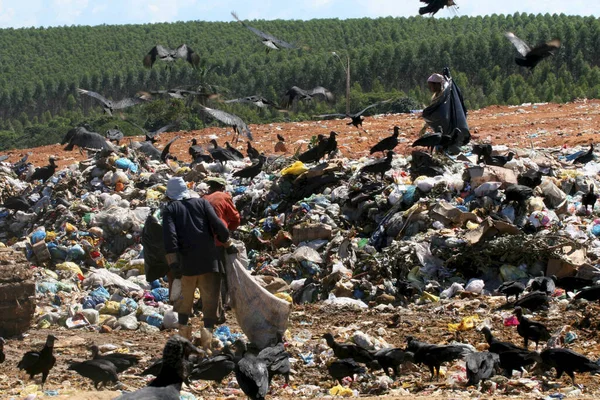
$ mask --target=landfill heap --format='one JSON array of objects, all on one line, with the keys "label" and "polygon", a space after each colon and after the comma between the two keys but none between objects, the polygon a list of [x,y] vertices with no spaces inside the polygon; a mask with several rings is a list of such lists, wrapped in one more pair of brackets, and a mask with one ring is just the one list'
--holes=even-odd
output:
[{"label": "landfill heap", "polygon": [[[408,155],[396,155],[384,179],[359,172],[369,159],[352,160],[339,153],[326,162],[306,165],[289,157],[269,157],[262,172],[251,181],[234,178],[231,173],[247,165],[247,161],[220,163],[199,163],[192,167],[170,160],[165,164],[128,149],[122,153],[100,154],[59,171],[44,184],[26,183],[10,163],[1,165],[1,201],[22,192],[31,206],[27,211],[0,210],[0,239],[4,245],[25,255],[32,266],[37,308],[32,324],[38,328],[88,328],[94,331],[133,330],[152,333],[176,327],[177,317],[168,303],[168,286],[162,277],[146,281],[142,234],[149,215],[159,221],[167,178],[178,175],[188,181],[190,190],[200,196],[208,189],[203,179],[213,175],[223,176],[242,216],[242,226],[233,235],[245,243],[253,275],[268,290],[298,305],[313,303],[381,311],[468,294],[491,294],[503,281],[524,280],[540,275],[575,276],[596,281],[600,276],[595,264],[600,252],[600,222],[597,204],[585,209],[581,198],[596,187],[600,163],[595,161],[573,166],[573,160],[587,150],[573,154],[573,149],[511,149],[517,156],[502,166],[483,165],[467,146],[456,156],[415,151]],[[527,186],[533,191],[527,198],[507,199],[507,190],[515,185]],[[497,145],[493,154],[504,154],[510,149]],[[3,283],[0,279],[0,308],[4,304]],[[568,298],[574,294],[562,292],[554,294]],[[309,357],[303,363],[314,365],[314,358]],[[233,339],[229,331],[222,342]]]}]

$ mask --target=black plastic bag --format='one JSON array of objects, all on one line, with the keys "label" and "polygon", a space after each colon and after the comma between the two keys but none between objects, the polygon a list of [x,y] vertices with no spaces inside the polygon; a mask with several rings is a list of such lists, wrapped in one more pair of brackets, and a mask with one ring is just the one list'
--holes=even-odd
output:
[{"label": "black plastic bag", "polygon": [[444,74],[449,81],[449,83],[442,94],[435,102],[423,110],[423,117],[428,125],[436,132],[440,132],[444,135],[451,136],[450,146],[462,146],[469,143],[471,137],[467,121],[467,110],[465,106],[462,94],[459,88],[451,78],[448,69],[444,68]]},{"label": "black plastic bag", "polygon": [[149,283],[165,276],[169,270],[166,258],[166,251],[164,246],[162,222],[160,219],[160,212],[153,212],[146,219],[142,234],[142,241],[144,257],[144,263],[146,279]]}]

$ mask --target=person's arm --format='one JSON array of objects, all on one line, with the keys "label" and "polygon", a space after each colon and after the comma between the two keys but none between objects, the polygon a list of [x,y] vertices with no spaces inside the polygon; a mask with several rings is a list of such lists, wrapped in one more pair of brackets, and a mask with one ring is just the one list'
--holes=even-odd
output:
[{"label": "person's arm", "polygon": [[163,211],[163,238],[166,254],[166,262],[176,278],[181,278],[181,269],[179,263],[177,254],[178,250],[178,242],[175,223],[172,213],[165,208]]},{"label": "person's arm", "polygon": [[219,241],[225,244],[226,247],[228,247],[232,244],[229,241],[229,231],[227,227],[223,221],[218,217],[214,209],[210,203],[204,199],[204,208],[206,215],[208,221],[214,233]]},{"label": "person's arm", "polygon": [[233,202],[231,196],[228,196],[226,203],[227,209],[228,219],[227,217],[228,224],[228,228],[231,232],[235,230],[240,226],[241,221],[240,215]]}]

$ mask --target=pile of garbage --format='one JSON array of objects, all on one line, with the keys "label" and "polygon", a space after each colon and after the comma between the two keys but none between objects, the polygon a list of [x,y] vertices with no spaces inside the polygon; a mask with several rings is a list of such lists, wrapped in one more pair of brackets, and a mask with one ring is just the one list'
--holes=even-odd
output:
[{"label": "pile of garbage", "polygon": [[[600,254],[600,219],[596,219],[597,203],[587,208],[582,205],[583,197],[596,187],[600,163],[593,160],[574,166],[572,161],[586,150],[574,154],[573,149],[511,149],[517,155],[500,166],[478,164],[478,155],[465,146],[457,156],[416,151],[408,156],[396,155],[384,179],[359,172],[368,159],[352,160],[340,154],[327,162],[306,165],[287,157],[270,157],[259,175],[252,180],[234,178],[232,172],[247,165],[244,161],[187,165],[169,159],[165,164],[123,147],[122,153],[99,153],[85,161],[67,166],[43,184],[26,183],[11,164],[1,164],[1,200],[20,193],[30,206],[28,211],[0,209],[0,242],[25,254],[33,266],[38,306],[35,323],[39,328],[59,325],[72,329],[88,326],[103,332],[119,329],[152,331],[173,328],[178,318],[168,303],[169,295],[165,276],[146,277],[149,261],[143,245],[144,227],[151,217],[159,224],[166,182],[170,176],[183,176],[194,195],[202,196],[208,188],[203,179],[214,174],[224,178],[242,217],[242,226],[233,235],[244,242],[248,251],[249,269],[261,286],[296,305],[320,301],[335,306],[368,307],[406,304],[413,301],[430,301],[462,291],[489,293],[502,282],[542,275],[577,276],[595,280],[600,276],[594,264]],[[504,154],[510,149],[498,145],[493,154]]]}]

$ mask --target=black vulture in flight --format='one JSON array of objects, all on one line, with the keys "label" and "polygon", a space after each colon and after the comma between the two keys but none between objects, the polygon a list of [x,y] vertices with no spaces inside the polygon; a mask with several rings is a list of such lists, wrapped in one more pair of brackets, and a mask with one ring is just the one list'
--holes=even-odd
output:
[{"label": "black vulture in flight", "polygon": [[237,142],[240,133],[245,133],[247,137],[251,140],[253,140],[252,134],[249,128],[245,122],[239,117],[221,110],[209,108],[204,106],[200,106],[202,111],[203,111],[215,119],[227,125],[232,126],[237,135],[236,136],[235,142]]},{"label": "black vulture in flight", "polygon": [[561,47],[561,43],[559,39],[554,39],[545,43],[541,43],[532,49],[522,40],[510,32],[505,33],[505,35],[516,48],[523,58],[515,58],[516,63],[520,66],[528,67],[532,70],[540,62],[544,59],[554,54],[557,49]]},{"label": "black vulture in flight", "polygon": [[228,100],[224,101],[224,103],[242,103],[251,104],[257,107],[261,108],[272,107],[278,109],[279,107],[277,104],[261,96],[257,95],[254,95],[246,97]]},{"label": "black vulture in flight", "polygon": [[456,6],[455,0],[420,0],[421,2],[426,4],[426,6],[419,8],[419,14],[422,15],[427,14],[434,15],[444,7],[449,7]]},{"label": "black vulture in flight", "polygon": [[145,136],[147,141],[154,143],[157,141],[156,136],[157,136],[167,131],[173,127],[174,125],[175,127],[176,122],[172,122],[156,130],[152,131],[148,131],[142,127],[131,121],[127,119],[123,118],[123,120],[127,122],[141,131]]},{"label": "black vulture in flight", "polygon": [[94,98],[98,100],[103,104],[104,112],[112,116],[112,111],[127,108],[141,103],[145,101],[143,98],[139,97],[126,98],[118,101],[109,100],[100,94],[95,92],[79,88],[77,90],[80,94],[84,94]]},{"label": "black vulture in flight", "polygon": [[344,118],[344,117],[351,118],[351,121],[346,125],[354,125],[358,130],[359,126],[362,128],[362,124],[365,118],[361,115],[368,110],[381,104],[389,102],[390,100],[385,101],[381,101],[370,105],[358,112],[353,114],[342,114],[338,113],[334,114],[327,114],[315,116],[314,118],[319,118],[323,119],[335,117],[339,117]]},{"label": "black vulture in flight", "polygon": [[123,132],[121,131],[117,125],[115,125],[115,127],[106,131],[106,137],[110,142],[114,142],[118,145],[123,138],[124,136]]},{"label": "black vulture in flight", "polygon": [[328,102],[332,102],[334,100],[334,96],[332,92],[325,88],[320,86],[314,88],[309,90],[305,90],[300,88],[296,86],[294,86],[287,90],[282,99],[281,104],[283,107],[288,108],[297,100],[310,100],[318,95],[323,96]]},{"label": "black vulture in flight", "polygon": [[277,38],[267,33],[265,33],[244,23],[244,22],[240,20],[235,12],[231,12],[232,16],[245,27],[260,38],[263,44],[267,47],[266,49],[267,55],[270,50],[291,49],[296,49],[298,48],[291,44]]},{"label": "black vulture in flight", "polygon": [[151,68],[157,59],[165,62],[172,63],[179,58],[183,59],[190,63],[192,67],[197,68],[200,62],[200,57],[189,47],[185,43],[173,50],[160,45],[155,45],[143,59],[143,65],[147,68]]}]

